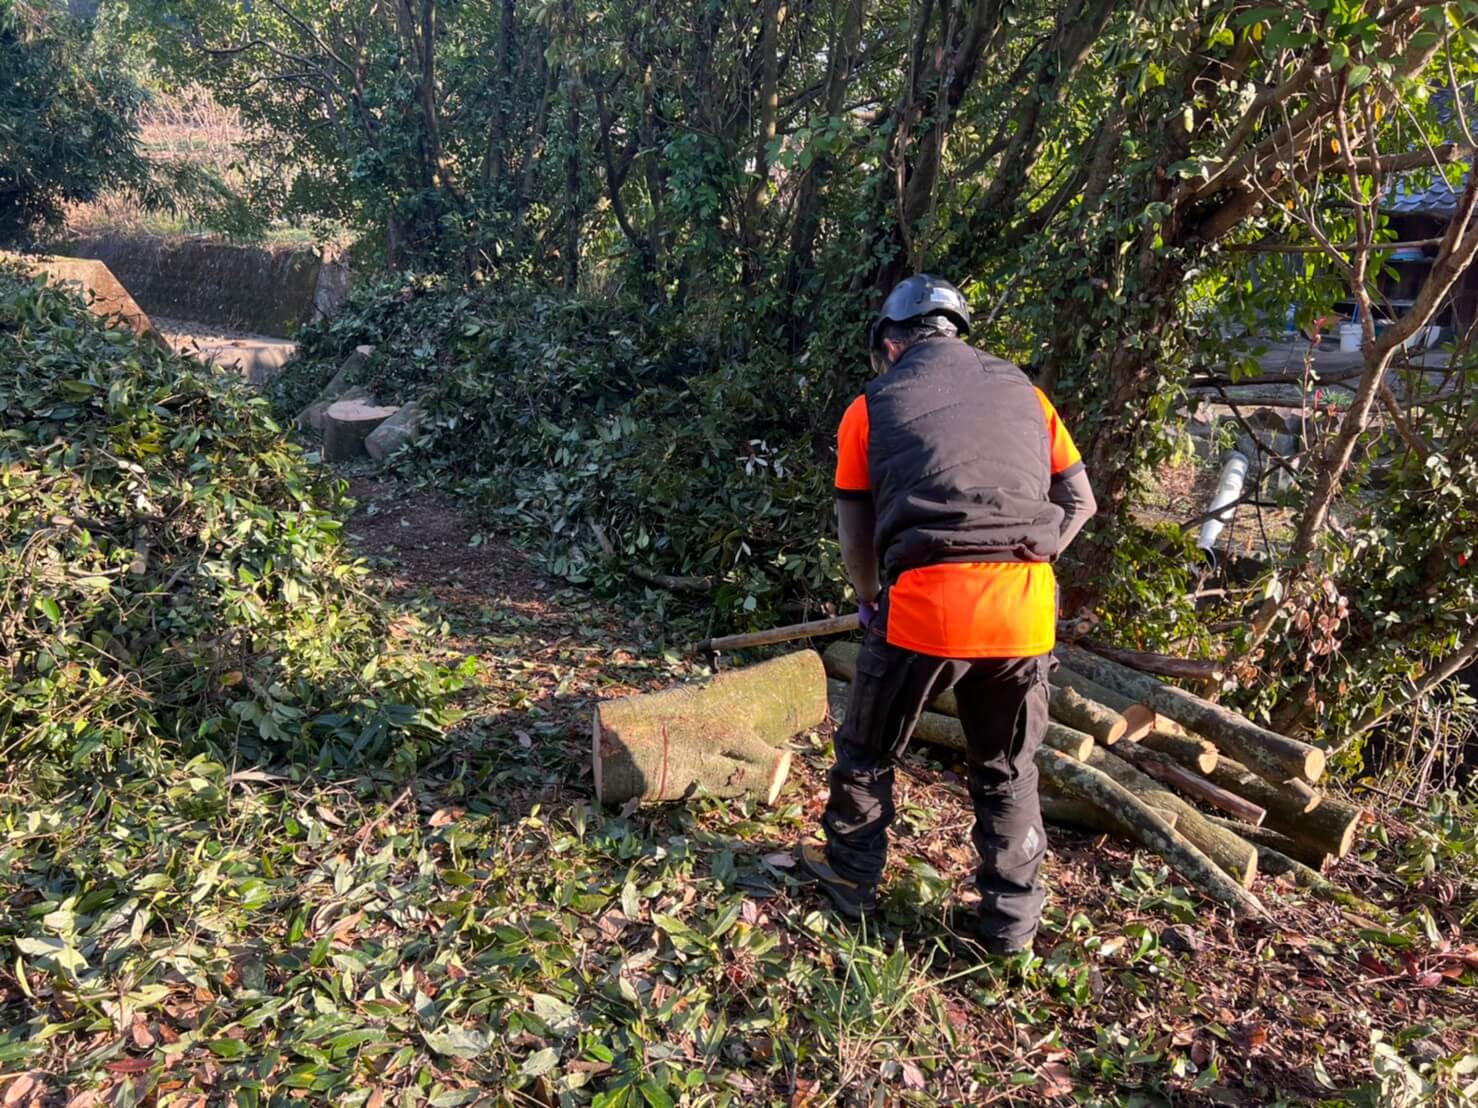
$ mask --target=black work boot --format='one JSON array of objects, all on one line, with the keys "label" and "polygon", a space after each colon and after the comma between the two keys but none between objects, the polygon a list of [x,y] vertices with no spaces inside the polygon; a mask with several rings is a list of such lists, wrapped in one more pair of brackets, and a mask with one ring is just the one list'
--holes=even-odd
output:
[{"label": "black work boot", "polygon": [[796,879],[802,883],[815,884],[827,895],[838,912],[846,918],[855,921],[876,908],[876,891],[874,887],[862,886],[837,874],[828,861],[823,849],[818,845],[802,839],[794,848]]}]

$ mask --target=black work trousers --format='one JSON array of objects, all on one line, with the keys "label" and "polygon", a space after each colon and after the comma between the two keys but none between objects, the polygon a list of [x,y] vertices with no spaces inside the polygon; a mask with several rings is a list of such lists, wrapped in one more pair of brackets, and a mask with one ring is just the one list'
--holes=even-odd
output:
[{"label": "black work trousers", "polygon": [[1013,940],[1028,937],[1037,927],[1044,896],[1038,877],[1047,844],[1040,811],[1035,755],[1047,731],[1049,655],[1007,659],[950,659],[921,654],[887,643],[875,625],[864,637],[844,721],[835,738],[836,762],[830,773],[830,797],[823,821],[829,863],[841,876],[868,887],[879,883],[886,861],[887,831],[895,817],[893,794],[895,768],[926,705],[953,687],[967,744],[968,783],[976,821],[972,838],[980,859],[975,881],[981,895],[978,929],[982,938]]}]

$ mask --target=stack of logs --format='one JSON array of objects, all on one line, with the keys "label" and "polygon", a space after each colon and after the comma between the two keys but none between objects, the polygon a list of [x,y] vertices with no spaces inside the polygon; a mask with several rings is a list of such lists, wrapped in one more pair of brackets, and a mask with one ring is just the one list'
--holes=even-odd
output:
[{"label": "stack of logs", "polygon": [[[1323,773],[1325,758],[1319,749],[1266,729],[1227,709],[1081,647],[1059,643],[1050,689],[1051,725],[1036,762],[1041,776],[1044,817],[1052,821],[1126,838],[1154,852],[1204,894],[1240,914],[1263,914],[1261,903],[1249,890],[1258,872],[1286,875],[1316,894],[1367,912],[1371,907],[1336,888],[1319,873],[1327,861],[1350,852],[1364,815],[1359,807],[1313,788]],[[953,694],[944,694],[925,713],[915,734],[916,740],[962,751],[965,743]],[[824,653],[832,712],[840,720],[859,651],[854,643],[836,643]],[[1226,814],[1212,817],[1185,798]]]}]

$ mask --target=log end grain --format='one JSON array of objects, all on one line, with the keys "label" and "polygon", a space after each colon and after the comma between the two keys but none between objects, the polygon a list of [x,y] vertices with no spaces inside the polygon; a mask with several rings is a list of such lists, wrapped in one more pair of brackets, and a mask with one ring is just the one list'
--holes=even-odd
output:
[{"label": "log end grain", "polygon": [[1121,738],[1137,740],[1155,729],[1158,717],[1152,710],[1143,705],[1135,703],[1125,707],[1119,712],[1125,724],[1125,730]]}]

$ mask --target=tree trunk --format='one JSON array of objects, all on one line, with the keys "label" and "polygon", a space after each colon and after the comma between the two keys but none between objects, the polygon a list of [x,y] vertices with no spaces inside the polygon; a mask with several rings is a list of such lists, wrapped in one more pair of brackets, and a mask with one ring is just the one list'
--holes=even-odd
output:
[{"label": "tree trunk", "polygon": [[1075,671],[1137,699],[1156,711],[1211,739],[1219,748],[1232,753],[1266,779],[1279,782],[1292,777],[1316,782],[1325,769],[1325,754],[1319,749],[1260,727],[1227,709],[1071,645],[1059,644],[1056,653]]},{"label": "tree trunk", "polygon": [[678,798],[700,785],[716,795],[752,794],[772,797],[790,764],[784,745],[791,736],[820,724],[826,717],[825,674],[815,653],[803,651],[719,675],[708,682],[601,702],[595,709],[592,730],[596,793],[603,802],[617,803],[633,798],[657,801]]}]

